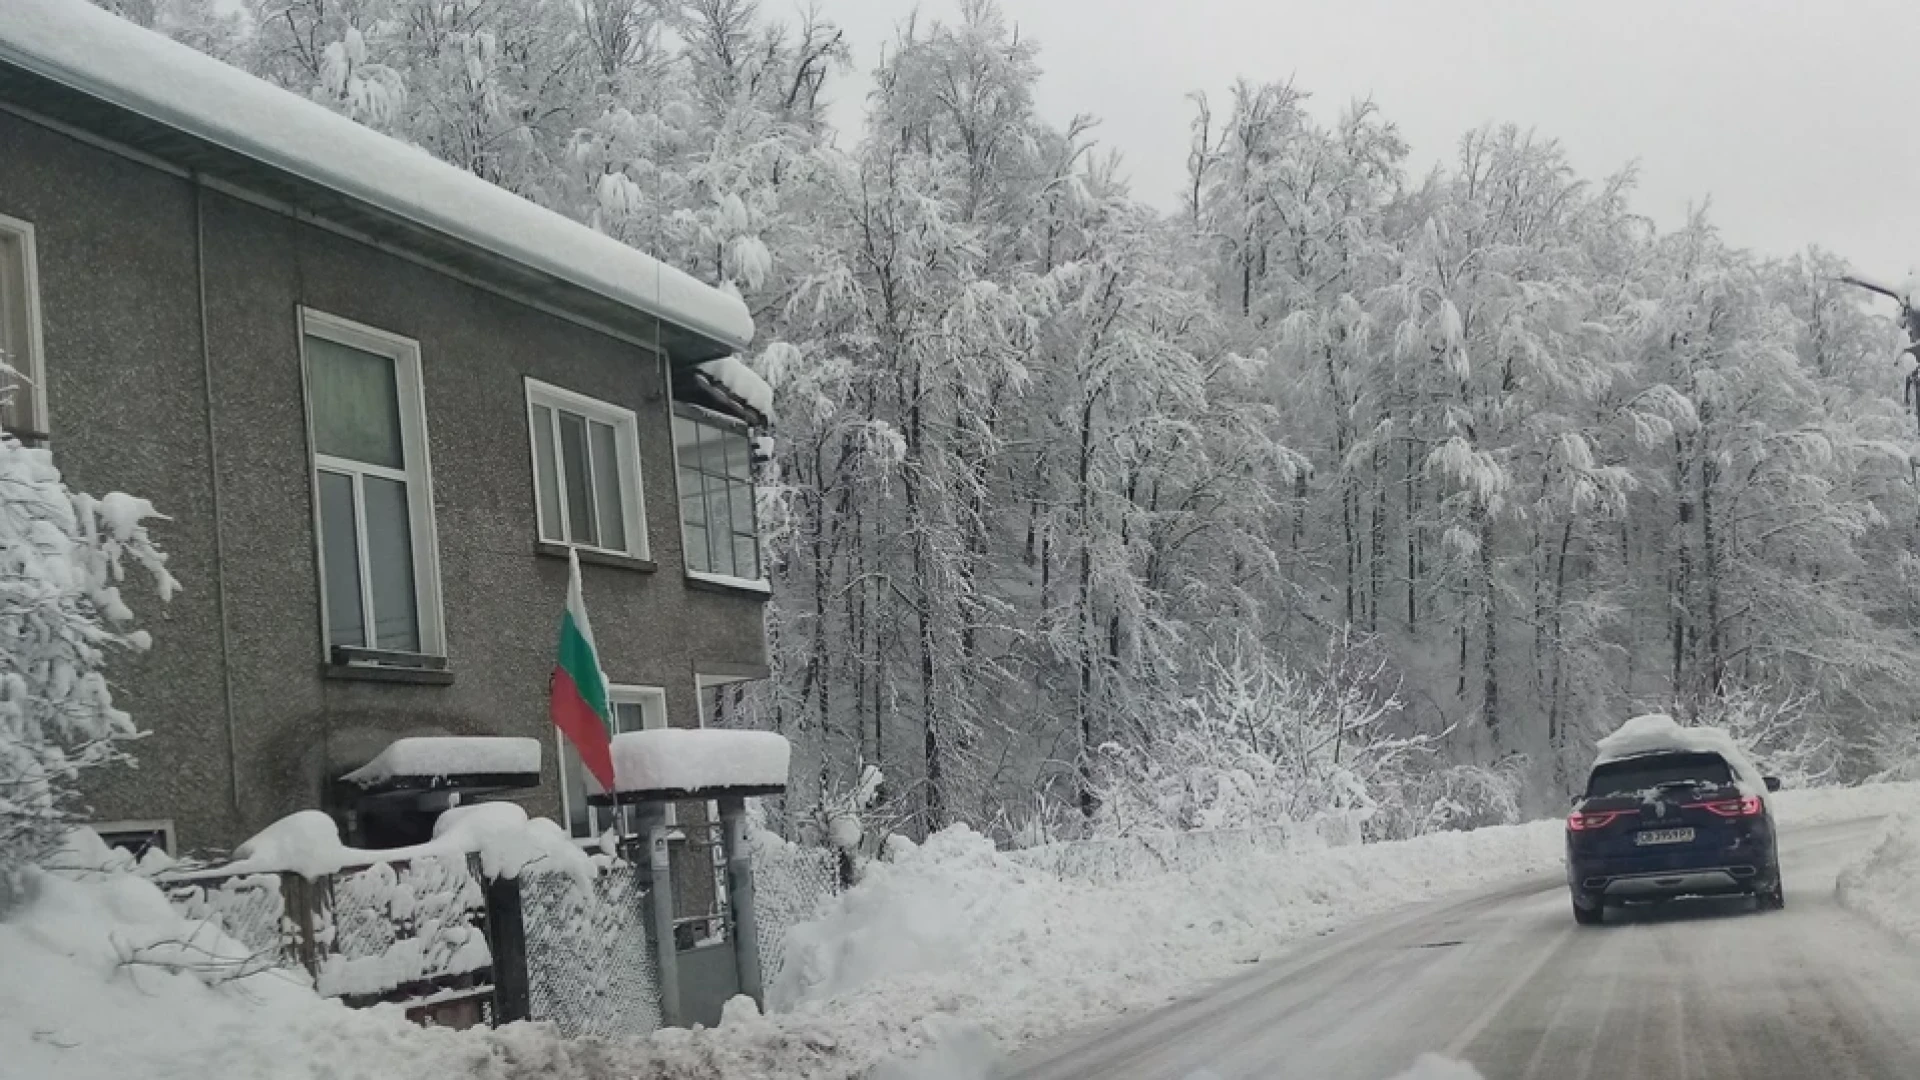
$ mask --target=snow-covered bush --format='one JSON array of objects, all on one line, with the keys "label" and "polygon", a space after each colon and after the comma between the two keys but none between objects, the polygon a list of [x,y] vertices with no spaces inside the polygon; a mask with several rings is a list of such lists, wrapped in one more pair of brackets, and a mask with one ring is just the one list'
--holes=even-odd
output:
[{"label": "snow-covered bush", "polygon": [[1382,798],[1380,810],[1366,823],[1365,833],[1369,839],[1403,839],[1443,830],[1463,830],[1518,822],[1522,815],[1522,801],[1526,785],[1527,758],[1511,754],[1490,766],[1468,764],[1436,765],[1430,768],[1401,770],[1391,796]]},{"label": "snow-covered bush", "polygon": [[1372,815],[1380,809],[1382,794],[1398,793],[1409,765],[1430,757],[1430,739],[1394,731],[1401,702],[1383,687],[1384,660],[1372,658],[1363,641],[1337,635],[1320,670],[1301,672],[1249,642],[1236,642],[1205,657],[1200,688],[1151,744],[1107,744],[1100,749],[1101,809],[1094,826],[1101,836],[1173,830],[1243,828],[1308,820],[1328,813]]},{"label": "snow-covered bush", "polygon": [[116,492],[97,499],[68,489],[48,450],[26,447],[11,435],[0,434],[0,908],[20,868],[47,853],[62,837],[81,771],[124,758],[124,744],[137,733],[131,717],[114,705],[105,670],[112,651],[147,649],[149,635],[129,627],[134,615],[119,591],[130,562],[146,571],[163,601],[178,587],[144,523],[158,516],[148,501]]}]

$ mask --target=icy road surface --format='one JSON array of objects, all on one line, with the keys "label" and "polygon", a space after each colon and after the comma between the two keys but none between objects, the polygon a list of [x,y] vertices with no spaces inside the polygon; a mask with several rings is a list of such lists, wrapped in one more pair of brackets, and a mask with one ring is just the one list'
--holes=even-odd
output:
[{"label": "icy road surface", "polygon": [[1610,910],[1606,927],[1575,928],[1564,882],[1545,879],[1411,909],[1299,946],[1196,998],[1126,1019],[1108,1030],[1034,1047],[1015,1060],[1007,1075],[1024,1080],[1159,1080],[1269,1078],[1386,1080],[1431,1050],[1471,1062],[1490,1080],[1640,1076],[1677,1080],[1830,1077],[1920,1077],[1920,953],[1837,905],[1834,878],[1878,835],[1878,819],[1781,831],[1788,910],[1758,915],[1746,899],[1678,902],[1657,909]]}]

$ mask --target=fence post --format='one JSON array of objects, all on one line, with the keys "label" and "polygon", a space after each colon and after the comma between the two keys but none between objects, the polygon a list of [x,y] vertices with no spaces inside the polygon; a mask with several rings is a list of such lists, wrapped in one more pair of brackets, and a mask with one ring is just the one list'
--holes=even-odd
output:
[{"label": "fence post", "polygon": [[645,860],[636,860],[639,879],[649,895],[649,936],[654,946],[662,1026],[683,1026],[677,960],[677,946],[674,931],[674,909],[667,834],[665,804],[657,802],[641,802],[636,805],[637,831],[646,844]]},{"label": "fence post", "polygon": [[294,935],[293,945],[298,962],[311,976],[318,977],[320,968],[320,950],[315,931],[315,921],[321,899],[324,878],[311,881],[297,873],[287,872],[281,874],[283,905],[287,920],[292,924]]},{"label": "fence post", "polygon": [[753,866],[747,840],[743,797],[734,796],[718,799],[723,826],[722,836],[726,865],[728,900],[737,977],[740,990],[764,1009],[764,1001]]},{"label": "fence post", "polygon": [[518,878],[489,878],[485,884],[489,944],[493,959],[495,1025],[530,1019],[530,990],[522,889]]}]

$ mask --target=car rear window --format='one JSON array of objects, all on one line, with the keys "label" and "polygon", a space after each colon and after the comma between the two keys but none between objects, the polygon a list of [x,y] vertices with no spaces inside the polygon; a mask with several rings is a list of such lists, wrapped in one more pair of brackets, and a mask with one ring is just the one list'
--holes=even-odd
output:
[{"label": "car rear window", "polygon": [[1629,794],[1651,790],[1666,784],[1693,783],[1702,786],[1726,786],[1733,782],[1732,772],[1727,762],[1716,753],[1696,753],[1654,754],[1603,763],[1595,766],[1590,778],[1587,793],[1590,798]]}]

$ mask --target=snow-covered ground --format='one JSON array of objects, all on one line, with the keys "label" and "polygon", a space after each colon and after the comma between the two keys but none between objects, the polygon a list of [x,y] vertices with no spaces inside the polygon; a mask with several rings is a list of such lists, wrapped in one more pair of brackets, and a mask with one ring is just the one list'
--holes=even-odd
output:
[{"label": "snow-covered ground", "polygon": [[[1180,997],[1298,940],[1409,903],[1528,875],[1559,873],[1562,825],[1553,820],[1379,844],[1283,851],[1101,885],[1069,880],[1035,868],[961,827],[870,868],[867,878],[793,933],[769,1018],[735,1007],[720,1029],[662,1032],[645,1039],[568,1041],[538,1023],[465,1033],[414,1027],[394,1008],[353,1011],[316,996],[304,977],[250,968],[245,947],[181,916],[150,882],[126,873],[37,874],[35,900],[0,924],[0,1078],[263,1077],[681,1078],[876,1077],[895,1080],[973,1080],[1011,1047]],[[1920,784],[1775,795],[1777,815],[1785,828],[1907,810],[1870,861],[1848,872],[1841,891],[1850,904],[1883,922],[1911,915],[1900,906],[1920,884]],[[1447,1063],[1428,1062],[1418,1076],[1451,1077]],[[1920,934],[1920,920],[1908,920],[1894,929]]]}]

